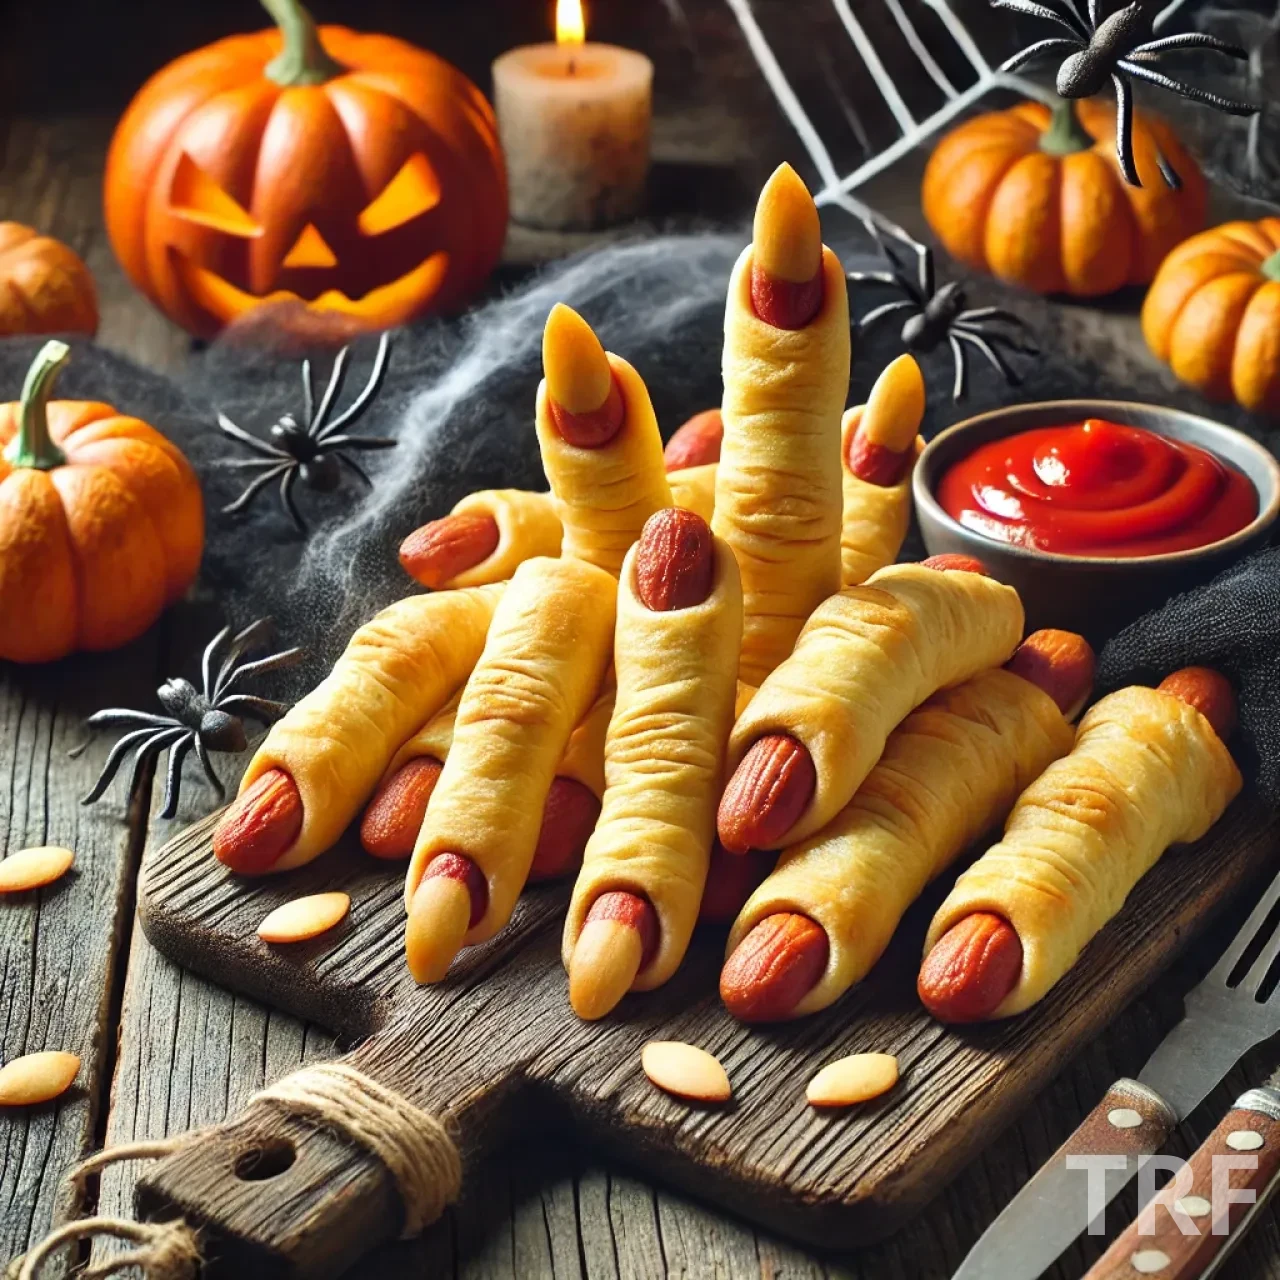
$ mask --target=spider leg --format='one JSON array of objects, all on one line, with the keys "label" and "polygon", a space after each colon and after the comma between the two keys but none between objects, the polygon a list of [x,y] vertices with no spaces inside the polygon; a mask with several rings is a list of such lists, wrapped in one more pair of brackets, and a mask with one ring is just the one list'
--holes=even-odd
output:
[{"label": "spider leg", "polygon": [[203,651],[201,664],[202,686],[204,693],[208,696],[212,687],[213,671],[213,664],[217,653],[225,641],[231,634],[231,628],[228,624],[216,634]]},{"label": "spider leg", "polygon": [[292,468],[285,471],[281,479],[280,492],[280,500],[293,521],[299,533],[305,535],[307,531],[307,527],[297,507],[292,490],[298,474],[298,470]]},{"label": "spider leg", "polygon": [[305,651],[298,646],[242,665],[229,674],[227,678],[217,686],[218,697],[214,699],[215,705],[220,707],[224,700],[223,695],[229,691],[241,678],[253,676],[295,665],[304,657]]},{"label": "spider leg", "polygon": [[309,358],[302,361],[301,374],[303,390],[304,419],[309,433],[314,423],[314,384],[312,366]]},{"label": "spider leg", "polygon": [[150,713],[112,708],[96,712],[87,719],[86,724],[92,728],[106,727],[145,726],[153,729],[173,727],[176,722],[171,718]]},{"label": "spider leg", "polygon": [[278,466],[287,454],[278,457],[266,458],[266,457],[246,459],[214,459],[212,465],[219,468],[241,470],[260,468],[267,468]]},{"label": "spider leg", "polygon": [[1068,8],[1062,14],[1034,0],[991,0],[991,7],[999,9],[1003,9],[1048,21],[1065,28],[1086,44],[1090,41],[1090,34],[1073,9]]},{"label": "spider leg", "polygon": [[1117,70],[1188,99],[1211,106],[1225,113],[1242,116],[1255,115],[1259,110],[1258,105],[1224,97],[1215,93],[1176,80],[1148,66],[1122,59],[1115,64]]},{"label": "spider leg", "polygon": [[846,273],[846,278],[855,283],[873,283],[893,287],[901,287],[901,282],[896,276],[885,272],[872,272],[851,271]]},{"label": "spider leg", "polygon": [[255,478],[236,500],[221,509],[224,514],[234,514],[244,509],[265,486],[282,474],[289,475],[297,465],[293,462],[283,462]]},{"label": "spider leg", "polygon": [[215,704],[232,677],[237,662],[245,652],[267,642],[274,630],[274,621],[268,617],[255,621],[236,634],[220,666],[212,690],[206,688],[206,694]]},{"label": "spider leg", "polygon": [[342,448],[365,448],[380,449],[396,447],[399,442],[395,438],[383,437],[371,437],[342,435],[325,438],[322,443],[323,447],[321,451],[326,453]]},{"label": "spider leg", "polygon": [[921,304],[934,295],[936,283],[933,254],[929,247],[921,247],[918,252],[918,260],[917,265]]},{"label": "spider leg", "polygon": [[346,466],[356,474],[365,484],[368,488],[372,489],[373,485],[371,480],[367,473],[351,458],[346,453],[337,453],[336,456],[339,462]]},{"label": "spider leg", "polygon": [[964,329],[952,329],[959,341],[970,343],[979,350],[1011,386],[1018,386],[1021,380],[994,347],[983,336]]},{"label": "spider leg", "polygon": [[289,456],[283,451],[268,443],[256,437],[239,427],[224,414],[218,413],[216,422],[219,429],[225,434],[261,454],[267,457],[279,458]]},{"label": "spider leg", "polygon": [[183,762],[197,739],[196,733],[192,730],[187,736],[170,746],[162,806],[159,816],[164,819],[171,819],[175,815],[179,799],[181,771]]},{"label": "spider leg", "polygon": [[1194,47],[1206,48],[1237,59],[1247,59],[1248,53],[1243,48],[1229,44],[1214,36],[1198,32],[1187,32],[1153,39],[1137,46],[1125,56],[1132,58],[1138,55],[1157,55],[1165,51]]},{"label": "spider leg", "polygon": [[[986,335],[991,342],[1005,342],[1011,349],[1028,354],[1038,354],[1040,349],[1026,323],[1018,316],[999,307],[984,307],[961,312],[953,323],[958,327]],[[1008,324],[1012,331],[1008,332],[995,327],[1002,323]]]},{"label": "spider leg", "polygon": [[1132,149],[1132,133],[1133,103],[1129,84],[1123,75],[1112,72],[1112,79],[1116,95],[1116,142],[1118,162],[1126,182],[1131,186],[1140,187],[1141,183],[1137,171]]},{"label": "spider leg", "polygon": [[199,735],[193,735],[197,755],[207,777],[220,799],[226,796],[226,788],[213,768],[208,750]]},{"label": "spider leg", "polygon": [[362,415],[366,408],[380,390],[385,377],[389,357],[390,337],[385,331],[381,337],[369,380],[359,396],[337,417],[319,432],[318,439],[325,439]]},{"label": "spider leg", "polygon": [[318,438],[322,435],[325,421],[344,382],[351,349],[344,346],[339,352],[334,362],[329,380],[314,418],[308,424],[308,434]]},{"label": "spider leg", "polygon": [[239,694],[222,699],[218,704],[216,709],[255,719],[266,725],[281,717],[288,709],[288,704],[251,695]]},{"label": "spider leg", "polygon": [[1160,146],[1156,143],[1155,150],[1155,155],[1157,166],[1166,185],[1171,190],[1177,191],[1181,189],[1182,184],[1180,176],[1176,171]]},{"label": "spider leg", "polygon": [[113,746],[97,779],[90,790],[81,800],[82,805],[92,804],[103,795],[113,780],[124,757],[133,746],[150,740],[165,737],[165,731],[149,727],[134,731],[121,737]]},{"label": "spider leg", "polygon": [[955,334],[949,332],[948,337],[953,357],[955,372],[952,397],[953,401],[958,401],[964,397],[966,386],[966,356]]},{"label": "spider leg", "polygon": [[1072,51],[1079,49],[1077,41],[1061,37],[1051,37],[1031,44],[1004,61],[998,69],[1002,72],[1013,72],[1039,57],[1053,53]]},{"label": "spider leg", "polygon": [[879,321],[890,315],[902,310],[919,310],[915,303],[905,300],[885,304],[874,309],[857,321],[856,326],[858,332],[862,333],[868,330]]}]

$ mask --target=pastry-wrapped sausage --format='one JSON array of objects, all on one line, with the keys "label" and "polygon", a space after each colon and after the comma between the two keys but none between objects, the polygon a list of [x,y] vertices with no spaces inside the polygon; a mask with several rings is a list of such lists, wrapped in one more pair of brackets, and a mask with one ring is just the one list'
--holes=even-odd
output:
[{"label": "pastry-wrapped sausage", "polygon": [[753,242],[739,258],[730,280],[725,322],[723,423],[724,433],[716,485],[714,532],[731,546],[741,570],[744,598],[744,637],[739,671],[744,681],[757,685],[788,653],[812,609],[839,588],[842,493],[840,450],[840,420],[849,381],[850,339],[845,273],[836,255],[822,246],[817,212],[800,178],[785,164],[766,183],[757,208]]},{"label": "pastry-wrapped sausage", "polygon": [[[1093,674],[1093,655],[1082,638],[1063,632],[1037,632],[1025,642],[1018,654],[1037,649],[1042,661],[986,671],[925,701],[891,733],[883,754],[848,805],[818,833],[784,851],[775,870],[753,894],[733,926],[721,986],[722,997],[733,1014],[753,1021],[805,1015],[826,1007],[867,974],[883,952],[906,909],[926,886],[976,839],[1004,817],[1024,787],[1071,748],[1075,733],[1065,715],[1086,699]],[[1019,667],[1034,672],[1040,684],[1013,672]],[[785,914],[804,919],[776,921]]]},{"label": "pastry-wrapped sausage", "polygon": [[493,585],[460,591],[411,597],[390,606],[356,631],[328,676],[272,727],[244,773],[238,798],[214,833],[214,853],[234,870],[247,874],[286,870],[304,864],[330,847],[360,810],[398,747],[440,708],[466,680],[484,646],[486,634],[504,587]]},{"label": "pastry-wrapped sausage", "polygon": [[964,872],[937,912],[928,931],[918,990],[930,1011],[949,1022],[1010,1016],[1033,1006],[1071,968],[1084,946],[1121,907],[1134,885],[1170,845],[1200,839],[1242,787],[1241,776],[1220,735],[1231,719],[1220,712],[1235,702],[1230,689],[1218,674],[1193,668],[1171,677],[1161,689],[1127,687],[1100,700],[1082,719],[1072,753],[1053,764],[1022,793],[1008,820],[1003,838]]},{"label": "pastry-wrapped sausage", "polygon": [[734,727],[727,766],[733,773],[721,803],[718,822],[719,837],[730,852],[794,844],[819,830],[846,805],[880,756],[889,733],[916,706],[933,693],[1007,660],[1022,638],[1023,610],[1016,591],[978,572],[936,570],[927,563],[888,566],[862,586],[845,589],[818,606],[803,630],[792,655],[765,680]]},{"label": "pastry-wrapped sausage", "polygon": [[[595,1018],[609,1011],[627,989],[649,990],[667,981],[682,960],[696,921],[708,867],[723,760],[736,694],[736,662],[742,627],[741,589],[734,555],[694,514],[671,509],[654,516],[625,561],[619,587],[615,648],[617,697],[605,747],[605,790],[600,818],[588,843],[567,916],[563,949],[573,1007],[582,1017]],[[644,957],[636,920],[636,946],[622,956],[617,950],[626,943],[607,936],[592,945],[589,911],[606,895],[639,899],[629,905],[634,918],[648,907],[655,915],[656,937],[652,957]],[[610,930],[628,927],[614,912]]]},{"label": "pastry-wrapped sausage", "polygon": [[571,734],[595,701],[609,664],[617,584],[609,574],[584,561],[567,557],[529,560],[519,567],[494,615],[483,652],[463,691],[455,721],[452,743],[417,840],[406,883],[407,953],[410,969],[420,982],[442,979],[459,946],[487,940],[506,924],[533,862],[546,796]]}]

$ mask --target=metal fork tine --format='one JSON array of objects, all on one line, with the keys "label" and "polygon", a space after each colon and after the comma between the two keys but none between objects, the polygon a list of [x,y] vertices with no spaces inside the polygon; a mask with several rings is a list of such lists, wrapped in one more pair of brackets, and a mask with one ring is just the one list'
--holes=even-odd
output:
[{"label": "metal fork tine", "polygon": [[1277,929],[1267,944],[1244,976],[1240,985],[1248,993],[1255,996],[1265,981],[1267,974],[1280,952],[1280,929]]},{"label": "metal fork tine", "polygon": [[1280,899],[1280,874],[1269,886],[1208,976],[1226,985],[1232,971],[1261,929],[1267,917]]}]

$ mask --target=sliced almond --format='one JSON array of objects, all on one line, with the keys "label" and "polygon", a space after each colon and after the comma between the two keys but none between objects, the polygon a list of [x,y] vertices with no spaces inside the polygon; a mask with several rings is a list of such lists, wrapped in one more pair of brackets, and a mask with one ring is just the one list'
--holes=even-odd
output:
[{"label": "sliced almond", "polygon": [[56,846],[42,846],[19,850],[0,861],[0,893],[11,893],[22,892],[47,885],[59,879],[73,865],[74,855],[70,849]]},{"label": "sliced almond", "polygon": [[344,892],[329,892],[304,897],[285,903],[271,912],[260,924],[257,931],[260,938],[267,943],[287,943],[303,941],[317,937],[335,926],[348,914],[351,898]]},{"label": "sliced almond", "polygon": [[0,1068],[0,1106],[17,1106],[43,1103],[58,1097],[72,1085],[80,1067],[80,1058],[72,1053],[60,1051],[45,1051],[29,1054],[12,1060]]},{"label": "sliced almond", "polygon": [[701,1102],[722,1102],[731,1098],[731,1087],[727,1074],[719,1061],[705,1050],[683,1042],[666,1041],[646,1043],[642,1052],[642,1067],[649,1080],[659,1088],[678,1097]]},{"label": "sliced almond", "polygon": [[879,1053],[864,1053],[847,1056],[825,1066],[810,1081],[806,1090],[806,1098],[811,1105],[821,1107],[843,1107],[870,1100],[887,1092],[896,1085],[899,1075],[897,1058],[891,1055]]}]

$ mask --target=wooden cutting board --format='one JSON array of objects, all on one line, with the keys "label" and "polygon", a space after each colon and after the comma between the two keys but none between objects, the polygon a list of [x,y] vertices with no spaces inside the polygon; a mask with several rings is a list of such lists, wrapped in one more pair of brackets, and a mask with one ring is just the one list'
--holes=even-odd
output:
[{"label": "wooden cutting board", "polygon": [[[211,855],[210,835],[218,814],[192,826],[144,861],[139,898],[141,922],[151,941],[176,962],[281,1009],[325,1025],[358,1045],[348,1060],[419,1106],[447,1117],[468,1171],[518,1130],[557,1140],[573,1129],[629,1163],[747,1218],[819,1246],[850,1248],[884,1236],[921,1208],[1123,1005],[1164,968],[1228,897],[1260,874],[1277,849],[1280,822],[1247,797],[1239,800],[1204,841],[1169,852],[1049,997],[1022,1018],[975,1028],[945,1028],[928,1018],[914,995],[914,978],[929,915],[948,886],[940,881],[908,916],[874,974],[831,1009],[799,1023],[752,1029],[728,1017],[715,994],[724,933],[698,938],[678,976],[658,992],[628,998],[612,1016],[593,1025],[580,1022],[569,1009],[559,947],[566,887],[531,889],[502,935],[463,954],[445,984],[416,988],[403,962],[403,864],[379,863],[360,852],[352,835],[309,867],[278,877],[249,881],[233,878]],[[387,1172],[374,1157],[271,1106],[260,1104],[158,1165],[139,1184],[140,1209],[151,1215],[179,1212],[211,1228],[209,1250],[230,1271],[328,1277],[400,1230],[400,1205]],[[654,1090],[640,1071],[640,1048],[654,1038],[688,1040],[717,1054],[731,1077],[735,1098],[722,1107],[689,1107]],[[888,1052],[899,1057],[902,1079],[894,1091],[872,1104],[833,1114],[817,1113],[804,1102],[804,1084],[823,1063],[857,1050]],[[353,898],[349,919],[324,938],[285,947],[261,943],[255,929],[267,912],[287,899],[328,889],[343,889]]]}]

